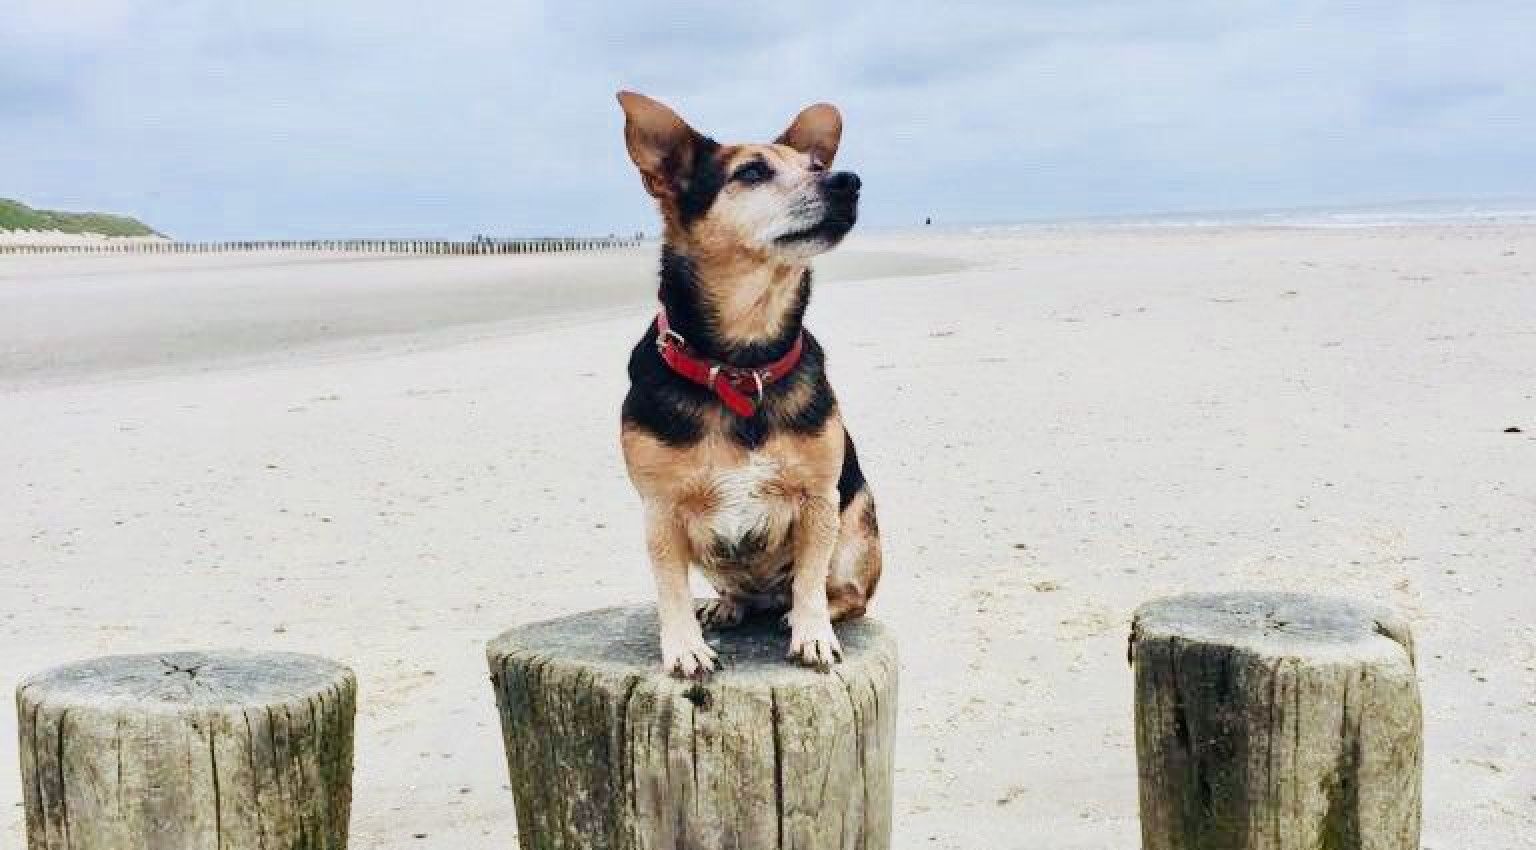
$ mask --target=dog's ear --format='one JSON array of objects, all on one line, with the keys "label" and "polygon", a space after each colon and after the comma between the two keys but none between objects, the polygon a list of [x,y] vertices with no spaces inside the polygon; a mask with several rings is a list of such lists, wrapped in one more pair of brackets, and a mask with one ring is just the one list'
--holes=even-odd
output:
[{"label": "dog's ear", "polygon": [[827,103],[817,103],[802,110],[788,128],[776,139],[776,143],[787,145],[803,153],[810,154],[826,166],[830,166],[838,149],[842,128],[842,118],[836,107]]},{"label": "dog's ear", "polygon": [[702,137],[671,109],[658,101],[631,91],[619,91],[616,95],[626,117],[625,138],[629,155],[639,170],[647,192],[658,198],[674,197],[681,192],[683,177],[691,171],[697,143]]}]

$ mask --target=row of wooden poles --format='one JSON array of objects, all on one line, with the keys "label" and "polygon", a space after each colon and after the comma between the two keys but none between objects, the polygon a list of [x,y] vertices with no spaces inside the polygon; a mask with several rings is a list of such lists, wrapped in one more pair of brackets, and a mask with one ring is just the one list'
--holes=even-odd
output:
[{"label": "row of wooden poles", "polygon": [[[785,666],[782,635],[771,621],[721,633],[715,643],[728,668],[708,682],[679,681],[657,671],[654,607],[597,610],[510,630],[487,645],[522,848],[610,850],[796,847],[802,850],[887,850],[891,845],[898,660],[893,632],[868,618],[840,625],[845,660],[831,675]],[[1385,610],[1343,599],[1297,594],[1231,593],[1181,595],[1150,602],[1137,610],[1129,635],[1143,850],[1419,850],[1422,736],[1413,642],[1402,622]],[[343,850],[348,838],[357,682],[348,667],[310,655],[222,652],[118,656],[68,665],[25,680],[17,691],[28,847],[37,850]],[[1049,824],[1019,823],[1017,846],[1050,847]],[[1012,764],[990,763],[999,784],[1018,784]]]},{"label": "row of wooden poles", "polygon": [[426,255],[495,255],[602,250],[637,246],[641,243],[636,239],[555,237],[531,239],[488,239],[463,241],[441,240],[396,240],[390,239],[234,241],[220,242],[142,241],[105,242],[63,245],[33,244],[0,245],[0,254],[210,254],[244,252],[302,251],[313,252],[349,252]]}]

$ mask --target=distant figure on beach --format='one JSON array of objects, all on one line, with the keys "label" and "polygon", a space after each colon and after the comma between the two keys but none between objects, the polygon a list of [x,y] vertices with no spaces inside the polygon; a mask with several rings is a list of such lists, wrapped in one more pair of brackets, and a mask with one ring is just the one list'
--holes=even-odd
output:
[{"label": "distant figure on beach", "polygon": [[932,220],[931,216],[925,218],[925,226],[932,226]]}]

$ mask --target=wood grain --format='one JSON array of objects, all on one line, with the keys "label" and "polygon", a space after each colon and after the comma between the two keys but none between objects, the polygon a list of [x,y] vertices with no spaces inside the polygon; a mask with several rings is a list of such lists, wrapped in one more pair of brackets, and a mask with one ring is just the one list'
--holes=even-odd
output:
[{"label": "wood grain", "polygon": [[28,848],[38,850],[339,850],[346,847],[350,800],[356,684],[351,670],[329,661],[306,655],[228,651],[106,657],[61,667],[24,680],[17,690]]},{"label": "wood grain", "polygon": [[1385,610],[1342,599],[1297,594],[1235,593],[1186,595],[1152,602],[1138,609],[1129,641],[1135,674],[1137,739],[1143,850],[1419,850],[1422,741],[1420,705],[1411,637],[1406,626]]},{"label": "wood grain", "polygon": [[489,643],[488,658],[499,705],[522,847],[528,850],[728,849],[884,850],[890,846],[891,790],[898,665],[894,639],[878,623],[864,618],[837,626],[846,661],[826,674],[800,668],[783,659],[789,636],[772,624],[756,623],[709,635],[726,668],[705,684],[674,679],[659,672],[654,607],[604,609],[509,631]]}]

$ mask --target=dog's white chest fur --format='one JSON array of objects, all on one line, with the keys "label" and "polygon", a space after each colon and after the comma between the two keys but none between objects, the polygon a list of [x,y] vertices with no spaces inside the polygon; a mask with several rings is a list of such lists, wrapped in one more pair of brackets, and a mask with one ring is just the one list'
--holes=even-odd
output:
[{"label": "dog's white chest fur", "polygon": [[711,482],[714,509],[709,519],[709,526],[716,539],[733,543],[767,532],[773,521],[773,506],[768,485],[777,479],[781,470],[779,463],[769,456],[753,453],[742,466],[716,471]]}]

